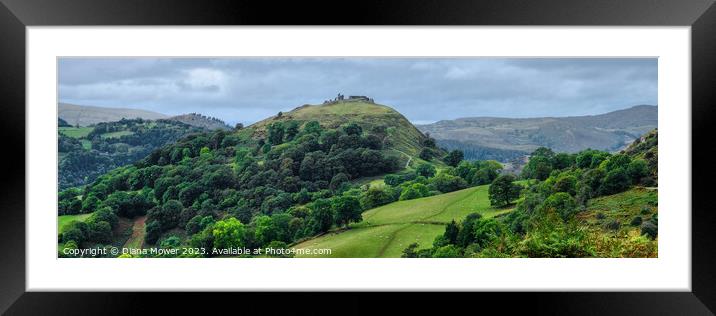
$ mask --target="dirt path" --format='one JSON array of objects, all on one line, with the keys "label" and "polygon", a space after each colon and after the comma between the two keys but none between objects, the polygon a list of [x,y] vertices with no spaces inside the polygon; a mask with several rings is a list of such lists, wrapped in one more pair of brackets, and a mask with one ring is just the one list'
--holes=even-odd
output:
[{"label": "dirt path", "polygon": [[132,230],[132,234],[129,238],[124,245],[125,248],[131,248],[138,249],[143,247],[144,242],[145,228],[145,224],[147,217],[148,216],[141,216],[136,218],[133,223]]}]

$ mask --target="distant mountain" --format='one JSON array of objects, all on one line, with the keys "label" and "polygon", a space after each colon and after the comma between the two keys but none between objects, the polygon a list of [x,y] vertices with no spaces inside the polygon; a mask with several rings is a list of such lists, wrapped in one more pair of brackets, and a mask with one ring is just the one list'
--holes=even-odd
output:
[{"label": "distant mountain", "polygon": [[212,130],[222,129],[225,130],[230,130],[231,127],[221,120],[217,118],[206,116],[196,113],[192,113],[188,114],[184,114],[168,118],[168,120],[176,121],[180,122],[196,127]]},{"label": "distant mountain", "polygon": [[63,103],[58,103],[58,117],[62,119],[72,126],[79,126],[83,127],[102,122],[111,122],[118,121],[124,118],[129,119],[139,118],[153,120],[166,118],[169,116],[159,113],[150,111],[125,108],[113,108]]},{"label": "distant mountain", "polygon": [[422,131],[429,134],[437,140],[439,145],[451,149],[462,149],[468,159],[495,159],[506,161],[528,153],[541,146],[549,147],[557,152],[575,152],[588,148],[617,152],[624,148],[642,135],[656,128],[658,124],[658,106],[640,105],[625,109],[598,115],[567,117],[514,118],[476,117],[441,121],[431,124],[416,126]]}]

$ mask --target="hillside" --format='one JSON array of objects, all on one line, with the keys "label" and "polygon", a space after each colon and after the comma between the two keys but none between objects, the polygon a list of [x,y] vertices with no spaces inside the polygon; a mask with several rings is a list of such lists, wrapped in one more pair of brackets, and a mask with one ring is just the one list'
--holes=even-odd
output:
[{"label": "hillside", "polygon": [[175,116],[168,118],[168,120],[180,122],[186,124],[197,127],[209,130],[216,130],[218,129],[229,130],[232,128],[221,120],[217,118],[205,116],[197,113],[191,113],[189,114],[184,114]]},{"label": "hillside", "polygon": [[512,209],[496,209],[490,206],[490,202],[488,198],[488,184],[449,193],[411,200],[396,202],[363,212],[363,222],[352,224],[348,230],[342,229],[330,232],[317,238],[304,241],[292,247],[296,249],[331,249],[332,253],[328,255],[297,255],[297,257],[343,257],[366,258],[400,257],[403,250],[413,243],[417,243],[423,247],[429,247],[435,238],[443,233],[446,225],[453,220],[461,221],[470,213],[480,213],[483,217],[488,218],[509,212]]},{"label": "hillside", "polygon": [[59,190],[74,186],[80,186],[91,182],[99,176],[106,173],[115,168],[133,163],[145,157],[157,148],[174,142],[183,137],[192,133],[198,133],[207,130],[178,122],[166,120],[159,120],[155,121],[139,119],[125,120],[112,122],[98,123],[89,127],[59,127],[58,134],[59,175]]},{"label": "hillside", "polygon": [[151,120],[167,118],[168,116],[160,113],[149,111],[136,109],[100,107],[94,106],[69,104],[67,103],[58,103],[58,117],[73,126],[78,126],[83,127],[102,122],[110,122],[122,120],[122,118],[129,119],[139,118]]},{"label": "hillside", "polygon": [[318,105],[304,105],[296,108],[289,112],[282,113],[258,122],[250,126],[256,131],[255,136],[264,135],[268,125],[274,122],[297,121],[302,124],[312,120],[320,122],[321,126],[332,129],[351,122],[357,122],[364,131],[377,131],[380,127],[386,130],[375,133],[380,135],[383,146],[403,152],[411,156],[417,156],[423,146],[422,142],[426,137],[401,114],[388,106],[368,102],[346,101]]},{"label": "hillside", "polygon": [[422,131],[428,133],[437,140],[439,145],[451,149],[463,149],[468,159],[493,159],[500,156],[500,161],[507,161],[529,153],[541,146],[548,147],[557,152],[567,152],[572,153],[589,148],[613,152],[619,151],[641,135],[657,127],[658,119],[657,106],[639,105],[631,108],[598,115],[567,117],[517,118],[476,117],[440,121],[432,124],[416,126]]},{"label": "hillside", "polygon": [[[404,181],[413,180],[427,183],[424,177],[417,177],[416,171],[435,174],[436,166],[444,166],[440,159],[444,153],[425,137],[400,114],[385,106],[352,101],[348,104],[341,103],[302,107],[244,128],[208,131],[186,135],[146,153],[144,159],[112,170],[103,170],[104,175],[85,181],[88,185],[81,189],[72,188],[60,192],[58,207],[60,215],[95,214],[87,220],[87,227],[74,223],[60,237],[60,245],[98,246],[135,236],[129,243],[149,247],[171,244],[200,246],[208,243],[220,248],[244,246],[253,248],[278,243],[286,244],[325,232],[333,225],[358,221],[357,212],[399,199],[399,190],[366,189],[361,183],[395,173]],[[60,129],[61,143],[82,154],[97,153],[99,147],[115,150],[122,146],[125,153],[138,152],[120,145],[124,140],[140,138],[139,131],[165,125],[189,126],[172,120],[143,121],[122,120],[89,127]],[[442,176],[428,192],[425,184],[411,196],[452,191],[465,188],[466,182],[453,176]],[[239,240],[218,241],[216,226],[251,231]],[[78,179],[70,169],[62,169],[62,165],[77,161],[72,166],[79,168],[87,165],[82,159],[70,159],[72,152],[61,161],[61,175]],[[419,158],[415,155],[428,150],[437,156]],[[332,215],[340,203],[344,214]],[[264,235],[261,225],[270,225],[270,230]],[[482,178],[494,176],[494,170]],[[201,256],[222,256],[214,253]]]}]

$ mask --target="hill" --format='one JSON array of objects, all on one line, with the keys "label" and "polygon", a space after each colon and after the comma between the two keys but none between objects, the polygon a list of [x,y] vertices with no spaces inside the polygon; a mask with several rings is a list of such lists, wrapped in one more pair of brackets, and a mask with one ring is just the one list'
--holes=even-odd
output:
[{"label": "hill", "polygon": [[139,118],[151,120],[167,118],[169,116],[155,112],[137,109],[101,107],[85,105],[79,105],[64,103],[58,103],[58,117],[73,126],[78,126],[83,127],[102,122],[107,122],[118,121],[124,118],[129,119]]},{"label": "hill", "polygon": [[186,124],[197,127],[203,128],[209,130],[216,130],[218,129],[229,130],[232,128],[221,120],[217,118],[205,116],[197,113],[191,113],[170,117],[168,120],[180,122]]},{"label": "hill", "polygon": [[90,183],[97,177],[118,167],[133,163],[145,157],[157,148],[174,142],[183,137],[192,133],[198,133],[207,130],[178,122],[166,120],[123,119],[119,121],[100,123],[87,127],[59,127],[58,138],[59,171],[58,176],[60,190],[74,186],[80,186]]},{"label": "hill", "polygon": [[[426,177],[417,177],[416,171],[434,175],[444,153],[397,112],[386,106],[353,101],[301,107],[246,127],[229,130],[222,129],[190,134],[150,152],[145,158],[128,165],[111,170],[91,181],[81,190],[72,188],[61,192],[58,206],[61,215],[94,213],[95,223],[88,223],[89,230],[103,230],[85,234],[86,226],[71,227],[60,236],[62,242],[87,247],[106,244],[116,236],[108,236],[122,223],[131,223],[146,215],[139,225],[132,225],[132,235],[142,236],[142,245],[153,246],[172,244],[224,247],[215,227],[246,230],[246,235],[239,240],[228,241],[232,247],[243,246],[254,248],[277,243],[288,243],[325,232],[332,226],[357,220],[355,212],[392,202],[400,197],[400,191],[368,188],[363,182],[396,173],[391,181],[421,181],[411,196],[422,196],[466,188],[466,181],[453,176],[438,176],[428,192]],[[114,125],[130,122],[99,123],[93,128],[78,128],[62,130],[64,140],[71,140],[76,152],[87,140],[91,151],[104,140],[137,137],[136,131],[156,125],[184,124],[170,120],[136,121],[133,128]],[[434,157],[414,156],[427,150],[439,155]],[[343,214],[334,216],[334,207],[341,207]],[[204,256],[218,256],[222,254],[200,254]],[[62,169],[61,174],[73,174]],[[68,156],[63,162],[71,161]]]},{"label": "hill", "polygon": [[256,131],[256,135],[265,135],[268,125],[274,122],[296,121],[302,124],[312,120],[320,122],[321,125],[332,130],[350,122],[356,122],[364,131],[373,132],[381,136],[380,140],[385,147],[403,152],[411,156],[417,156],[423,147],[422,143],[426,138],[424,134],[413,125],[401,114],[388,106],[362,101],[340,101],[319,105],[304,105],[296,108],[289,112],[281,113],[258,122],[250,126]]},{"label": "hill", "polygon": [[498,160],[507,161],[529,153],[539,147],[548,147],[557,152],[567,152],[572,153],[589,148],[613,152],[619,151],[643,134],[657,127],[658,121],[658,111],[656,106],[641,105],[600,115],[565,117],[519,118],[474,117],[440,121],[432,124],[416,126],[422,131],[429,134],[437,140],[439,145],[451,149],[460,149],[465,151],[467,159],[488,159],[503,158]]},{"label": "hill", "polygon": [[297,257],[344,257],[367,258],[400,257],[403,250],[413,243],[417,243],[423,247],[429,247],[435,238],[445,232],[445,226],[453,220],[461,221],[470,213],[480,213],[483,217],[488,218],[509,212],[510,208],[498,209],[491,207],[488,197],[488,185],[483,185],[462,190],[434,196],[404,201],[396,202],[363,212],[363,222],[352,224],[348,230],[342,229],[330,232],[317,238],[304,241],[292,247],[296,249],[305,249],[309,251],[320,249],[331,249],[331,254],[313,255],[297,255]]}]

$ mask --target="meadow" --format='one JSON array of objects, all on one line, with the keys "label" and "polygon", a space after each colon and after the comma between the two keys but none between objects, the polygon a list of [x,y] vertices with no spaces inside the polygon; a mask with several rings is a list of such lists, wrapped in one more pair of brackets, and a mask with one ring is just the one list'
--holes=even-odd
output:
[{"label": "meadow", "polygon": [[[426,248],[431,246],[434,239],[443,233],[447,224],[452,220],[459,221],[472,213],[479,213],[484,217],[489,218],[510,212],[513,208],[505,208],[499,209],[491,207],[488,195],[488,185],[483,185],[462,190],[434,196],[404,201],[399,201],[363,212],[363,221],[350,225],[348,229],[337,229],[329,232],[319,237],[296,244],[293,248],[307,248],[312,249],[327,248],[331,249],[331,254],[326,256],[331,257],[380,258],[400,257],[404,249],[412,243],[417,242],[421,248]],[[322,257],[307,254],[303,257]]]}]

